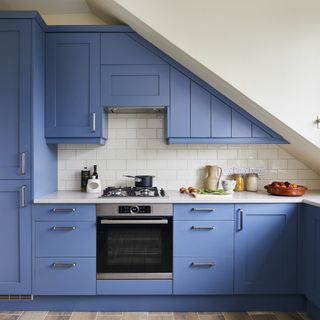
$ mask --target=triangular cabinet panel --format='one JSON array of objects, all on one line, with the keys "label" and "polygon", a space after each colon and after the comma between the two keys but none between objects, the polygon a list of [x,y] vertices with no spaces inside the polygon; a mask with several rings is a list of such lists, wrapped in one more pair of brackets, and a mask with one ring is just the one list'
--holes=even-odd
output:
[{"label": "triangular cabinet panel", "polygon": [[153,64],[167,64],[166,62],[131,38],[125,33],[103,33],[101,36],[101,64],[117,64],[121,65],[126,64],[132,65],[136,64],[140,65]]},{"label": "triangular cabinet panel", "polygon": [[242,108],[231,101],[198,77],[137,34],[131,33],[127,36],[132,39],[167,63],[170,67],[170,78],[169,93],[170,99],[168,109],[168,119],[167,134],[168,142],[174,144],[191,144],[195,143],[214,144],[222,144],[226,143],[235,144],[239,143],[243,144],[247,143],[260,144],[282,144],[289,143],[278,134],[248,113]]}]

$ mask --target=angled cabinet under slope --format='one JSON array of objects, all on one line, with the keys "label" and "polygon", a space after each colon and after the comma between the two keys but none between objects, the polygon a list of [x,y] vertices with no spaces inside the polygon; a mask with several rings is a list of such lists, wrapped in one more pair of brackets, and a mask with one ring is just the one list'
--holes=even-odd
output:
[{"label": "angled cabinet under slope", "polygon": [[314,304],[318,307],[320,307],[320,208],[315,206],[307,205],[303,205],[302,220],[302,293]]},{"label": "angled cabinet under slope", "polygon": [[175,68],[170,67],[170,102],[168,122],[168,143],[223,143],[272,143],[274,144],[287,143],[283,138],[263,124],[241,108],[231,103],[227,104],[221,97],[218,97]]},{"label": "angled cabinet under slope", "polygon": [[48,143],[104,143],[103,130],[102,111],[100,103],[100,34],[96,33],[54,33],[46,35],[46,127],[45,134]]},{"label": "angled cabinet under slope", "polygon": [[0,124],[1,131],[0,140],[0,149],[2,150],[0,158],[0,179],[30,179],[31,125],[31,87],[30,83],[31,71],[31,20],[0,19],[0,41],[1,45],[0,56]]},{"label": "angled cabinet under slope", "polygon": [[0,180],[0,244],[0,255],[1,259],[0,268],[0,294],[31,294],[31,203],[30,182],[25,180]]},{"label": "angled cabinet under slope", "polygon": [[296,204],[250,204],[236,205],[235,262],[235,294],[297,294],[297,262],[298,240],[298,213]]},{"label": "angled cabinet under slope", "polygon": [[142,45],[133,39],[126,33],[106,33],[101,35],[101,102],[104,107],[138,107],[169,106],[169,67],[167,63]]}]

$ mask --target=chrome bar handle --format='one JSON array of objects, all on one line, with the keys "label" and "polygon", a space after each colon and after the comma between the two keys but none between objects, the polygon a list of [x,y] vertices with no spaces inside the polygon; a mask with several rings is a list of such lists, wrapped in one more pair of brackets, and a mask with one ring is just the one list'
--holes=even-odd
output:
[{"label": "chrome bar handle", "polygon": [[93,111],[91,115],[92,125],[92,132],[95,132],[96,130],[96,113],[94,112]]},{"label": "chrome bar handle", "polygon": [[101,224],[109,224],[113,225],[118,224],[122,225],[125,224],[162,224],[168,224],[168,220],[167,219],[151,220],[153,219],[147,220],[115,220],[109,219],[111,220],[104,219],[102,221],[101,219]]},{"label": "chrome bar handle", "polygon": [[21,175],[25,175],[26,173],[26,154],[27,153],[23,152],[20,154],[21,162]]},{"label": "chrome bar handle", "polygon": [[237,213],[237,231],[241,231],[243,228],[243,215],[244,211],[243,209],[239,209]]},{"label": "chrome bar handle", "polygon": [[73,213],[76,211],[76,208],[53,208],[52,211],[56,213],[66,212]]},{"label": "chrome bar handle", "polygon": [[76,266],[76,263],[53,263],[52,266],[54,268],[71,268]]},{"label": "chrome bar handle", "polygon": [[215,211],[215,208],[192,208],[192,211],[199,212],[211,212]]},{"label": "chrome bar handle", "polygon": [[206,263],[200,263],[192,262],[191,265],[193,267],[208,267],[210,268],[215,266],[215,263],[210,263],[212,262]]},{"label": "chrome bar handle", "polygon": [[22,208],[26,207],[26,188],[27,188],[26,186],[22,186],[21,189],[21,206]]},{"label": "chrome bar handle", "polygon": [[192,226],[191,229],[196,230],[215,230],[215,226]]},{"label": "chrome bar handle", "polygon": [[74,226],[69,226],[71,227],[67,226],[66,227],[60,226],[62,227],[58,226],[54,226],[50,229],[53,231],[71,231],[76,230],[76,227]]}]

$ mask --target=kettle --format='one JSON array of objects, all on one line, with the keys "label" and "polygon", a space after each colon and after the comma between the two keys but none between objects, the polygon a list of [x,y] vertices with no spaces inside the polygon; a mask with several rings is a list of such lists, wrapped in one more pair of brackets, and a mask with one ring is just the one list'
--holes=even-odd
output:
[{"label": "kettle", "polygon": [[214,165],[208,165],[206,166],[207,170],[207,174],[208,173],[207,177],[204,181],[204,187],[207,189],[213,190],[217,190],[219,188],[219,184],[222,173],[222,168],[218,166]]}]

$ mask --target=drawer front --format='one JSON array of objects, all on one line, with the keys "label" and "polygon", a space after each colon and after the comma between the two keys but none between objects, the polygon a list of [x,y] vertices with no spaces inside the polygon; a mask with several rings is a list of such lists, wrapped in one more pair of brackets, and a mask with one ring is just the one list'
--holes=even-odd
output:
[{"label": "drawer front", "polygon": [[175,294],[195,295],[198,294],[233,294],[233,261],[232,257],[210,257],[206,258],[174,258],[174,269],[173,292]]},{"label": "drawer front", "polygon": [[140,295],[144,294],[153,295],[172,295],[172,280],[97,280],[97,295]]},{"label": "drawer front", "polygon": [[96,295],[96,260],[93,258],[37,258],[35,264],[33,294],[49,295]]},{"label": "drawer front", "polygon": [[193,204],[178,204],[174,205],[174,220],[234,220],[234,204],[199,204],[195,203]]},{"label": "drawer front", "polygon": [[233,221],[174,221],[174,256],[195,256],[199,257],[218,256],[233,256],[233,245],[234,223]]},{"label": "drawer front", "polygon": [[95,257],[96,253],[96,222],[58,222],[52,221],[54,222],[36,222],[35,226],[36,244],[36,257],[54,257],[73,256],[77,257],[88,256]]},{"label": "drawer front", "polygon": [[64,221],[67,220],[90,220],[88,221],[96,220],[96,206],[94,205],[65,204],[52,204],[48,205],[33,205],[33,219],[36,220]]}]

